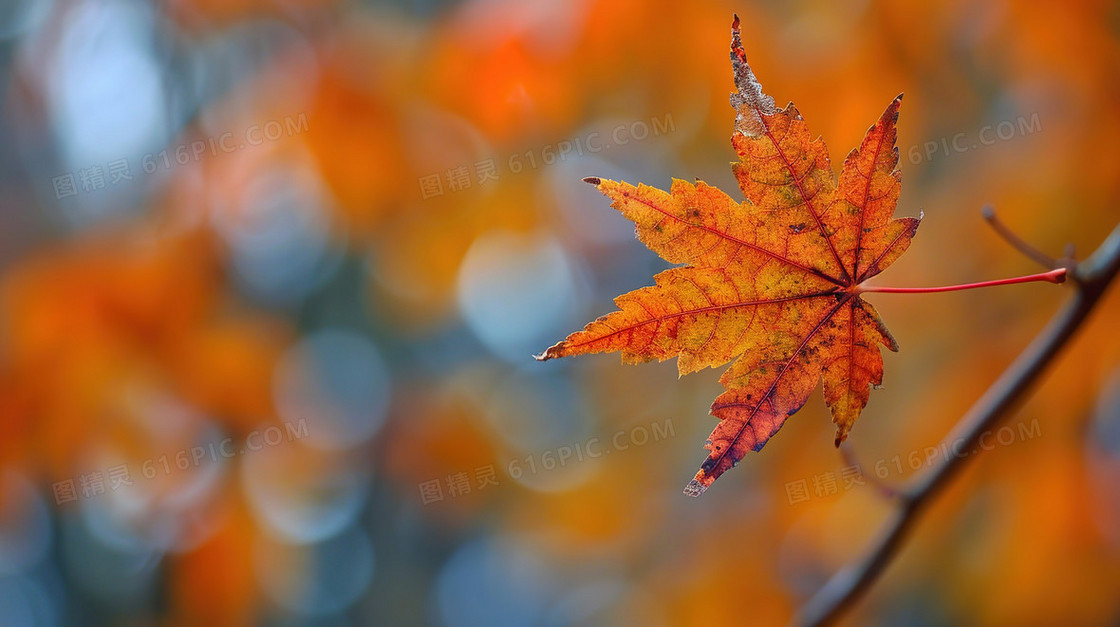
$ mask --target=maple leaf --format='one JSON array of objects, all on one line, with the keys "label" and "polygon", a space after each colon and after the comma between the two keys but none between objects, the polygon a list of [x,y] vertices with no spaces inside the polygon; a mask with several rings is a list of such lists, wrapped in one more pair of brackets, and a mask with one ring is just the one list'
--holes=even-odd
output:
[{"label": "maple leaf", "polygon": [[834,175],[823,139],[812,137],[804,120],[792,103],[779,110],[762,89],[744,56],[737,15],[732,26],[731,60],[738,92],[730,97],[737,114],[732,142],[740,161],[731,165],[745,199],[742,203],[706,183],[673,180],[669,191],[592,177],[586,179],[612,200],[612,206],[636,224],[637,238],[669,262],[684,265],[656,274],[654,284],[615,298],[618,310],[594,321],[536,357],[542,360],[581,354],[620,351],[625,364],[677,358],[680,375],[736,361],[719,378],[726,390],[714,401],[710,412],[720,420],[705,446],[710,452],[684,493],[697,496],[750,451],[758,451],[805,402],[820,380],[836,428],[836,445],[843,441],[869,399],[869,389],[882,383],[883,365],[879,343],[895,352],[899,347],[872,306],[861,298],[861,284],[890,265],[907,249],[921,220],[914,218],[891,219],[901,190],[895,127],[902,95],[897,97],[846,158],[838,181]]}]

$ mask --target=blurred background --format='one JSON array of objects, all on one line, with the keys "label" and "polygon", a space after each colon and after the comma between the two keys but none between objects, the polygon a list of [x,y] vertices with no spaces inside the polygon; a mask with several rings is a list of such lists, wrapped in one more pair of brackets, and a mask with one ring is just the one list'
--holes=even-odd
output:
[{"label": "blurred background", "polygon": [[[668,187],[671,177],[702,179],[740,196],[731,174],[729,28],[733,11],[742,16],[745,50],[764,87],[781,103],[792,100],[829,146],[835,167],[898,92],[906,92],[898,134],[904,190],[897,215],[926,215],[913,247],[880,280],[888,285],[932,285],[983,280],[1039,271],[986,228],[978,209],[990,201],[1014,231],[1056,256],[1068,242],[1087,255],[1120,219],[1120,3],[784,1],[780,2],[197,0],[4,1],[0,3],[0,613],[3,625],[606,625],[780,624],[835,571],[861,552],[889,509],[867,480],[901,481],[952,453],[938,444],[951,426],[1069,295],[1069,287],[1034,284],[948,294],[873,296],[901,347],[850,438],[858,462],[841,459],[819,391],[773,441],[695,501],[680,494],[704,454],[719,373],[708,370],[677,381],[675,363],[622,366],[614,354],[537,364],[529,357],[612,307],[612,296],[648,284],[665,264],[633,238],[632,227],[580,178],[593,175]],[[1022,409],[985,440],[985,451],[924,518],[900,558],[850,618],[851,624],[1117,624],[1120,611],[1120,297],[1114,290]]]}]

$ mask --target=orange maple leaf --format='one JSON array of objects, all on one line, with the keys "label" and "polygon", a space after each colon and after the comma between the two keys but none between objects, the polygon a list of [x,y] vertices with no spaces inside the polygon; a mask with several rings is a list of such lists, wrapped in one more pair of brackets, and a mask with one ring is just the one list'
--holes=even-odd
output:
[{"label": "orange maple leaf", "polygon": [[696,497],[751,450],[758,451],[805,402],[820,380],[837,429],[836,446],[844,440],[868,400],[870,387],[882,383],[883,365],[878,342],[895,352],[899,347],[872,306],[861,298],[861,284],[887,267],[907,249],[920,221],[916,218],[891,219],[901,190],[895,127],[902,95],[895,99],[847,158],[837,182],[823,140],[812,136],[793,103],[780,110],[763,90],[744,57],[737,16],[732,27],[731,59],[738,92],[730,97],[737,114],[732,143],[741,160],[731,166],[746,199],[743,203],[700,181],[694,184],[674,179],[668,193],[649,186],[591,178],[585,179],[613,200],[612,206],[636,224],[636,237],[670,263],[686,264],[657,274],[655,284],[615,298],[619,311],[601,317],[536,357],[541,360],[588,353],[620,351],[626,364],[677,358],[680,375],[737,360],[719,379],[726,389],[715,401],[710,412],[720,420],[706,444],[709,454],[684,492]]}]

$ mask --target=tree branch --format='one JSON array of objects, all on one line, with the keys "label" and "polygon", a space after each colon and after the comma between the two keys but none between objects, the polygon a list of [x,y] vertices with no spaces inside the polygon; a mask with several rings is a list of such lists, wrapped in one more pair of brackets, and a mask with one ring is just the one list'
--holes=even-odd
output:
[{"label": "tree branch", "polygon": [[1120,270],[1120,224],[1090,258],[1079,264],[1069,259],[1055,260],[1054,265],[1065,264],[1077,289],[1074,296],[1025,350],[959,421],[945,442],[959,442],[958,454],[947,458],[930,471],[899,492],[898,507],[864,556],[836,573],[802,608],[794,623],[804,625],[819,625],[834,620],[867,592],[896,554],[920,514],[974,454],[981,435],[989,431],[1011,412],[1024,398],[1046,368],[1081,326]]}]

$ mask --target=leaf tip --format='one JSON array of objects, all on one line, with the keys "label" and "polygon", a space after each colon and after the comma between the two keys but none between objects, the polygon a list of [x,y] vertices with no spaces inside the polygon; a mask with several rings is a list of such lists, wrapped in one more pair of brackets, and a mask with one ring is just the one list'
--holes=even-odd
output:
[{"label": "leaf tip", "polygon": [[589,176],[581,179],[586,183],[596,186],[600,185],[602,181],[599,177]]},{"label": "leaf tip", "polygon": [[773,98],[763,92],[762,87],[747,61],[745,52],[743,48],[738,16],[736,14],[732,27],[732,37],[730,54],[737,93],[731,94],[731,105],[737,112],[735,131],[747,136],[754,136],[760,134],[764,128],[761,116],[775,114],[777,110]]},{"label": "leaf tip", "polygon": [[881,117],[879,124],[884,126],[897,124],[901,102],[903,97],[902,93],[898,94],[888,106]]},{"label": "leaf tip", "polygon": [[543,353],[531,356],[536,360],[541,362],[564,356],[559,353],[564,347],[564,341],[561,341],[545,350]]},{"label": "leaf tip", "polygon": [[683,491],[684,495],[695,498],[699,496],[705,492],[708,486],[700,480],[694,477],[686,486]]}]

